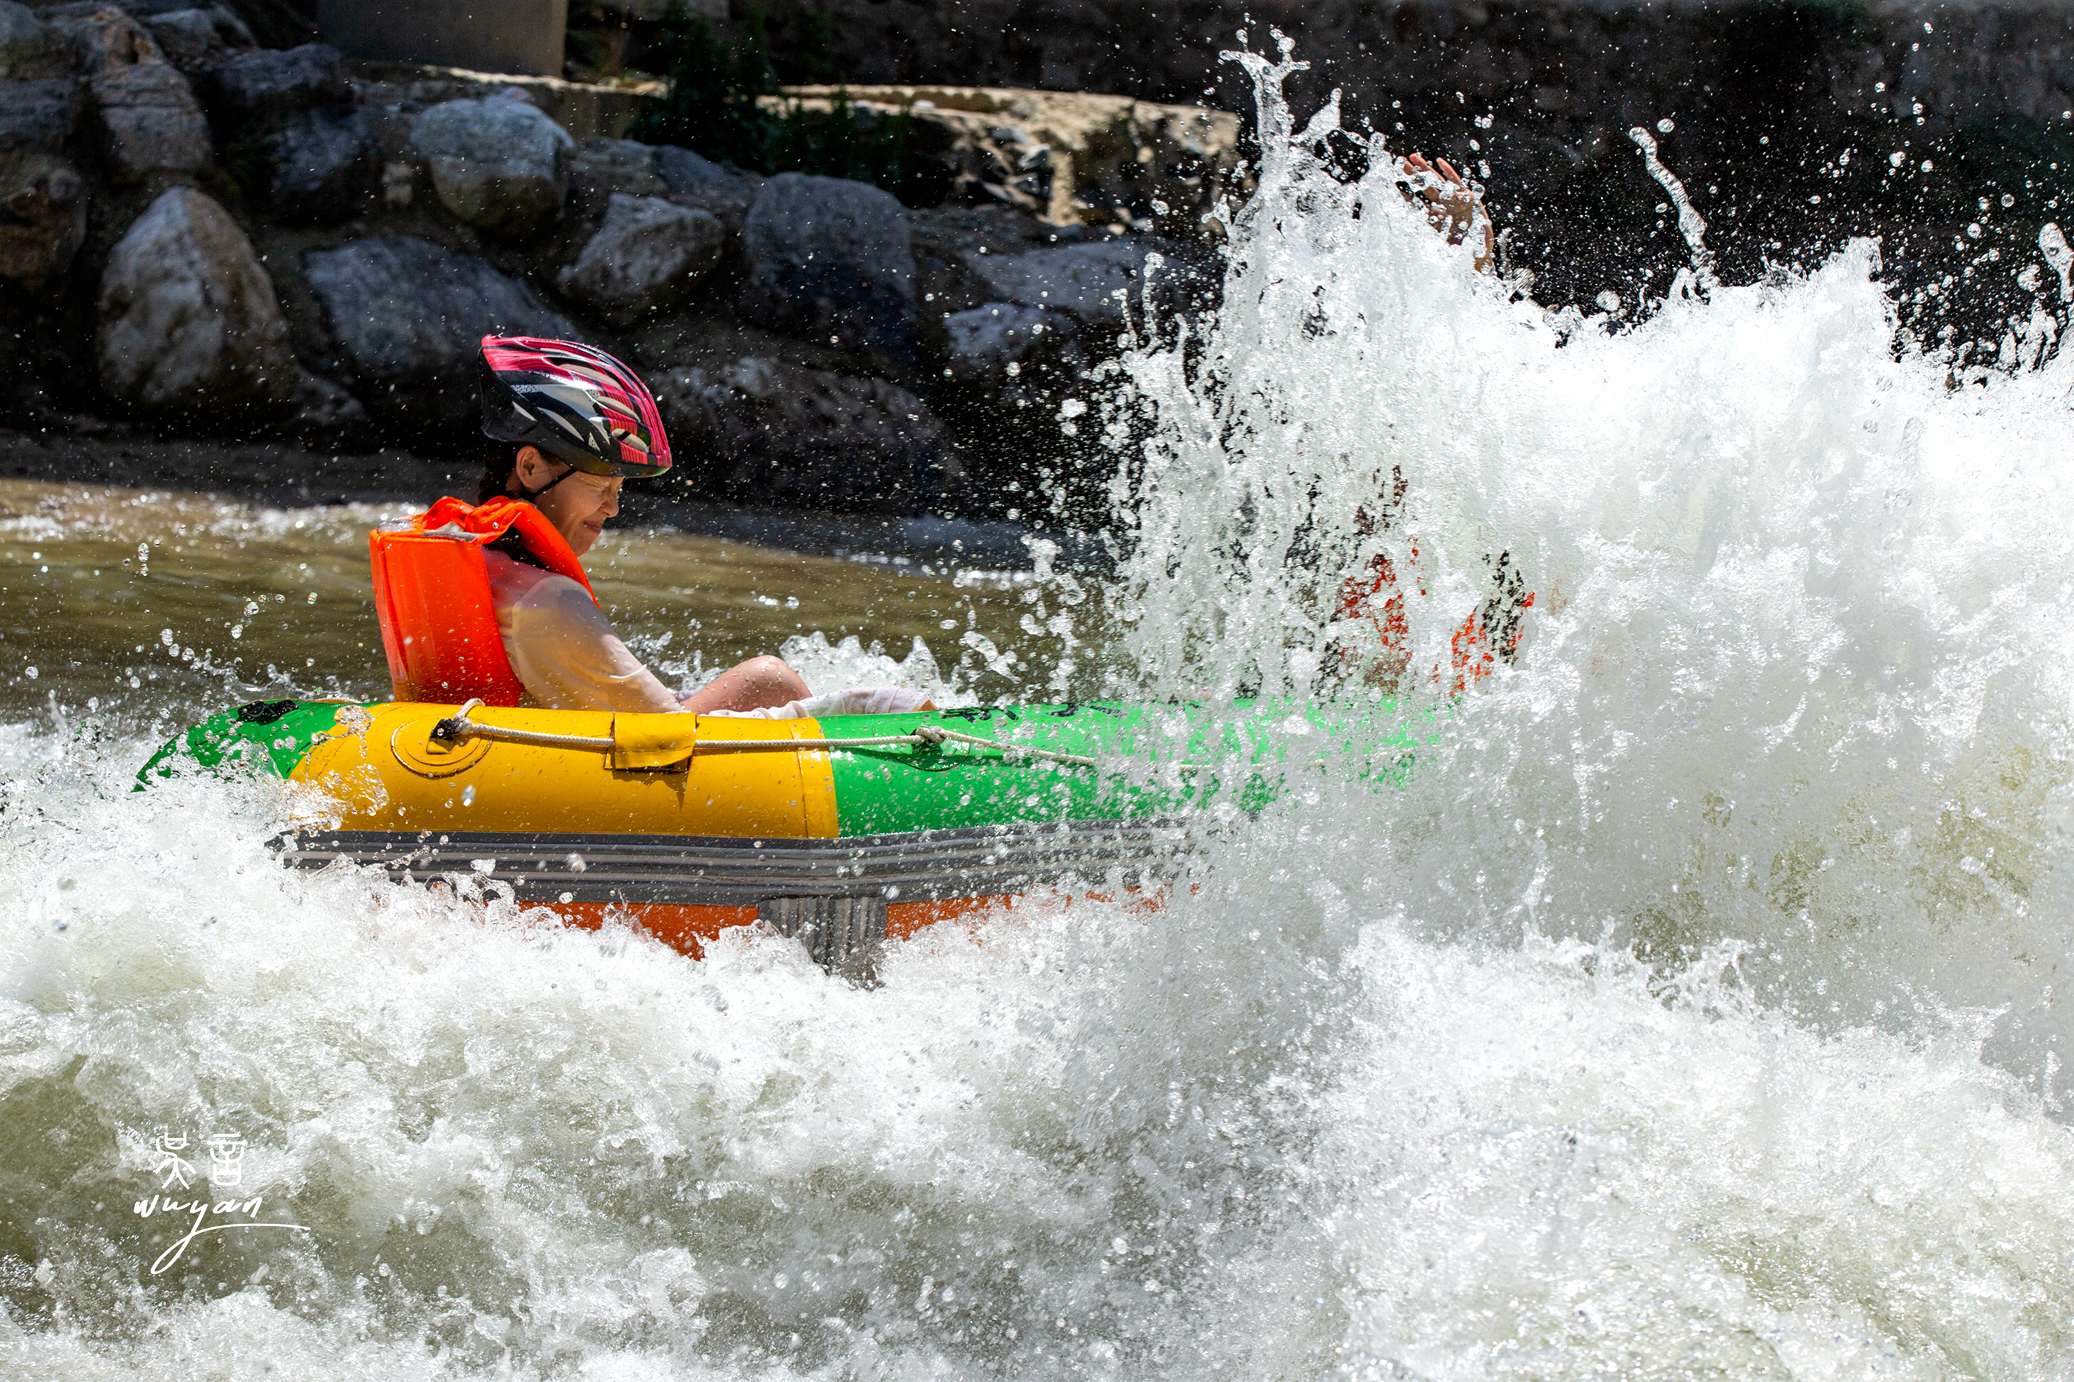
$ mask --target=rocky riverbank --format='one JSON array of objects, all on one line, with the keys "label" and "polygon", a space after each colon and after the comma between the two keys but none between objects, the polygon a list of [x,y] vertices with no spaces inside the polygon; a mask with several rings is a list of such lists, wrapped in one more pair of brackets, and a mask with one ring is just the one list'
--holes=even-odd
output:
[{"label": "rocky riverbank", "polygon": [[[2036,236],[2074,167],[2074,9],[2027,0],[1682,0],[777,0],[762,5],[781,73],[796,81],[836,61],[852,83],[961,82],[1112,91],[1151,101],[1189,101],[1241,112],[1252,102],[1246,77],[1219,53],[1245,45],[1272,54],[1271,30],[1287,34],[1309,67],[1290,87],[1306,114],[1339,88],[1347,126],[1371,125],[1396,147],[1442,154],[1484,178],[1515,262],[1539,274],[1536,295],[1552,305],[1658,291],[1685,254],[1675,226],[1658,223],[1662,191],[1648,176],[1625,132],[1670,121],[1663,156],[1694,196],[1725,274],[1749,282],[1777,263],[1811,262],[1856,234],[1882,236],[1890,278],[1923,308],[1921,327],[1998,338],[2001,313],[2027,314],[2031,297],[2006,272],[2037,260]],[[1967,284],[1968,306],[1952,314],[1945,276]],[[593,11],[641,11],[646,0],[592,0]],[[840,53],[827,54],[826,33],[842,35]]]},{"label": "rocky riverbank", "polygon": [[[486,331],[577,335],[623,355],[653,379],[682,462],[676,499],[1075,527],[1098,512],[1114,458],[1074,424],[1089,369],[1115,350],[1151,279],[1166,307],[1210,305],[1220,278],[1209,210],[1242,163],[1241,78],[1217,57],[1246,21],[1222,0],[1075,7],[1053,0],[772,3],[767,25],[781,74],[829,76],[828,35],[840,34],[844,87],[792,87],[787,106],[909,122],[901,196],[845,179],[745,172],[680,147],[622,137],[660,89],[625,76],[607,84],[350,63],[309,37],[288,0],[90,0],[33,8],[0,3],[0,424],[43,434],[289,439],[330,455],[385,446],[473,465],[470,360]],[[1452,157],[1488,185],[1508,267],[1537,275],[1536,297],[1626,311],[1664,286],[1687,252],[1625,131],[1648,125],[1700,208],[1725,276],[1744,281],[1875,233],[1910,327],[1994,341],[2053,274],[2021,282],[2074,154],[2074,19],[2047,9],[1862,7],[1752,0],[1705,6],[1351,1],[1254,9],[1253,47],[1286,29],[1312,67],[1293,82],[1300,110],[1343,87],[1344,124]],[[660,7],[596,2],[581,15],[619,15],[651,38]],[[1351,173],[1366,155],[1349,137],[1336,142]],[[1103,85],[1118,96],[1011,86]]]},{"label": "rocky riverbank", "polygon": [[1236,155],[1238,121],[1220,113],[1097,97],[955,89],[900,93],[939,195],[915,207],[870,184],[790,173],[764,178],[674,147],[617,138],[645,96],[566,83],[351,65],[321,43],[268,50],[232,12],[137,0],[30,8],[0,1],[0,256],[9,387],[0,405],[17,430],[292,440],[331,453],[388,445],[471,469],[477,461],[472,358],[484,333],[581,337],[629,358],[653,382],[680,460],[675,498],[789,508],[1058,524],[1110,468],[1070,423],[1082,371],[1112,352],[1149,286],[1167,306],[1203,301],[1217,281],[1203,219]]}]

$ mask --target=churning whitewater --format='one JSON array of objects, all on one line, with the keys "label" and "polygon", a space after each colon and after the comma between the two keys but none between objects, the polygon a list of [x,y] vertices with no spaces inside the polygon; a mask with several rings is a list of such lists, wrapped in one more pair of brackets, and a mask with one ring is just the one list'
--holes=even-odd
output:
[{"label": "churning whitewater", "polygon": [[[1430,231],[1381,152],[1350,182],[1319,155],[1332,108],[1294,134],[1275,66],[1262,62],[1258,194],[1233,216],[1224,307],[1212,321],[1157,323],[1086,400],[1117,452],[1130,555],[1102,594],[1045,572],[1028,617],[1130,698],[1279,694],[1447,703],[1442,732],[1401,787],[1308,787],[1255,819],[1226,807],[1217,849],[1159,911],[1081,900],[933,930],[892,949],[877,990],[847,988],[784,939],[734,932],[696,963],[629,930],[569,931],[507,903],[459,904],[352,869],[289,874],[265,842],[304,802],[279,784],[188,779],[127,791],[154,738],[150,707],[102,722],[64,708],[6,731],[0,916],[0,1356],[10,1377],[243,1376],[717,1378],[1134,1377],[2063,1376],[2074,1361],[2074,1161],[2057,984],[2074,918],[2074,512],[2065,489],[2074,363],[2042,350],[2067,315],[2053,284],[2005,371],[1969,370],[1903,341],[1870,244],[1756,286],[1710,286],[1703,262],[1641,321],[1539,305]],[[1451,642],[1510,572],[1526,593],[1517,658],[1449,697]],[[1382,557],[1396,573],[1405,632],[1393,660],[1361,659],[1341,592]],[[207,1233],[154,1273],[196,1214],[142,1213],[173,1155],[193,1162],[207,1221],[293,1224]],[[1024,668],[1023,700],[1044,695],[1057,661]],[[236,1190],[206,1188],[235,1135]]]}]

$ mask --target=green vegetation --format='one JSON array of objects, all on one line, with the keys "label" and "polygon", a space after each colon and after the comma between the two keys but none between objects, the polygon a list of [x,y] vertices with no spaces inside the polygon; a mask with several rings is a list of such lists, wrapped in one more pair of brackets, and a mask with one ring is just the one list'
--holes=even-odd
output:
[{"label": "green vegetation", "polygon": [[[680,2],[665,21],[663,51],[668,55],[667,92],[661,103],[636,121],[627,137],[649,143],[676,144],[720,162],[767,174],[796,171],[873,183],[899,195],[914,182],[908,151],[911,114],[905,110],[890,116],[859,109],[840,86],[827,109],[811,109],[800,99],[783,100],[760,10],[748,13],[739,43],[724,42],[704,16],[688,15]],[[829,30],[824,16],[818,16],[816,50],[825,50]],[[818,53],[809,66],[825,70],[828,63]]]}]

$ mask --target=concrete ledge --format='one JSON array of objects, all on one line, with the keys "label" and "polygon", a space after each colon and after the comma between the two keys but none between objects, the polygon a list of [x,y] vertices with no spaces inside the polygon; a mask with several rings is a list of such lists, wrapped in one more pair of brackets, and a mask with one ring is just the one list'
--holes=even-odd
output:
[{"label": "concrete ledge", "polygon": [[324,39],[353,59],[440,63],[558,78],[563,69],[568,0],[319,0],[318,25]]},{"label": "concrete ledge", "polygon": [[517,87],[577,140],[622,137],[639,114],[664,93],[660,81],[625,87],[577,83],[556,78],[399,62],[364,61],[352,64],[352,72],[368,101],[378,104],[415,103],[423,106],[459,98],[476,98],[503,89]]}]

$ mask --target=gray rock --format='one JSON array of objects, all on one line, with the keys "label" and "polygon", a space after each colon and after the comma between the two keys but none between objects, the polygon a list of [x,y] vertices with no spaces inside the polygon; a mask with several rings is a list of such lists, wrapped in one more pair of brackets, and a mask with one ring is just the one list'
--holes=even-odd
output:
[{"label": "gray rock", "polygon": [[272,126],[310,109],[350,106],[353,101],[352,85],[339,50],[324,44],[309,44],[286,51],[262,50],[231,55],[208,69],[204,84],[210,107],[218,120],[242,126],[257,125]]},{"label": "gray rock", "polygon": [[379,415],[414,428],[465,425],[476,410],[474,362],[482,335],[525,334],[562,338],[581,338],[572,323],[543,305],[531,290],[475,256],[450,251],[413,237],[355,240],[332,250],[305,254],[305,274],[363,397]]},{"label": "gray rock", "polygon": [[212,165],[212,151],[206,121],[185,78],[166,62],[152,37],[120,9],[105,5],[81,12],[79,6],[51,12],[49,28],[70,42],[78,69],[87,79],[104,156],[116,181],[136,181],[153,172],[198,173]]},{"label": "gray rock", "polygon": [[566,191],[563,216],[593,230],[603,218],[614,195],[621,194],[639,197],[661,197],[671,190],[656,171],[654,147],[628,140],[598,138],[583,141],[565,155]]},{"label": "gray rock", "polygon": [[287,328],[272,285],[248,239],[217,203],[191,188],[175,188],[156,199],[112,249],[102,278],[96,344],[101,384],[112,398],[149,415],[186,414],[200,419],[252,408],[286,409],[302,373],[289,345]]},{"label": "gray rock", "polygon": [[749,211],[744,230],[744,248],[749,263],[745,305],[777,328],[910,362],[915,357],[915,269],[907,212],[893,196],[868,184],[787,172],[765,181]]},{"label": "gray rock", "polygon": [[517,241],[527,239],[559,217],[567,190],[563,158],[575,141],[543,111],[516,96],[501,94],[484,99],[464,99],[445,102],[419,114],[411,125],[411,147],[430,164],[435,191],[448,211],[460,220],[497,237]]},{"label": "gray rock", "polygon": [[288,401],[292,430],[304,439],[314,441],[349,438],[358,441],[367,432],[369,420],[367,411],[351,393],[333,382],[303,371],[298,376]]},{"label": "gray rock", "polygon": [[103,153],[117,181],[135,181],[153,172],[199,173],[211,167],[213,155],[207,123],[184,76],[160,59],[93,78],[88,86],[101,134]]},{"label": "gray rock", "polygon": [[965,464],[938,417],[915,394],[882,380],[848,377],[749,356],[713,373],[699,368],[675,368],[651,380],[686,481],[698,495],[785,506],[913,513],[937,507],[961,487]]},{"label": "gray rock", "polygon": [[52,79],[69,74],[73,65],[69,49],[27,8],[10,0],[0,0],[0,80],[12,81]]},{"label": "gray rock", "polygon": [[199,81],[219,130],[260,150],[265,162],[264,183],[259,190],[275,219],[294,224],[321,224],[347,219],[362,212],[372,196],[377,174],[374,137],[366,115],[354,105],[352,86],[339,51],[325,44],[308,44],[285,51],[266,50],[229,54],[206,67]]},{"label": "gray rock", "polygon": [[670,191],[677,192],[723,189],[745,189],[748,183],[745,177],[690,150],[675,146],[656,146],[652,150],[656,170]]},{"label": "gray rock", "polygon": [[655,148],[635,141],[619,139],[595,138],[581,142],[564,157],[572,197],[581,183],[586,192],[603,200],[615,192],[638,196],[658,195],[671,189],[657,173]]},{"label": "gray rock", "polygon": [[1026,307],[1006,302],[995,302],[945,317],[948,341],[946,362],[956,383],[998,385],[1009,376],[1009,365],[1021,369],[1026,361],[1054,356],[1074,342],[1075,322],[1064,314],[1048,308]]},{"label": "gray rock", "polygon": [[143,21],[169,62],[191,78],[236,53],[252,50],[257,45],[250,31],[238,17],[222,7],[178,9],[149,16]]},{"label": "gray rock", "polygon": [[82,108],[77,83],[68,79],[0,83],[0,150],[37,150],[51,154],[61,154],[76,128]]},{"label": "gray rock", "polygon": [[34,295],[62,282],[86,234],[88,204],[85,183],[72,165],[39,149],[19,149],[0,154],[0,276]]},{"label": "gray rock", "polygon": [[366,116],[359,110],[315,109],[289,117],[269,142],[268,204],[275,219],[291,224],[328,224],[352,218],[365,211],[374,194],[378,170],[374,140]]},{"label": "gray rock", "polygon": [[1046,308],[1067,313],[1089,326],[1118,327],[1125,321],[1125,309],[1116,294],[1125,293],[1133,317],[1138,314],[1142,300],[1138,287],[1147,257],[1156,248],[1140,241],[1118,239],[1100,242],[1044,248],[1013,255],[967,254],[964,262],[998,300],[1024,307]]},{"label": "gray rock", "polygon": [[561,271],[556,283],[562,294],[589,307],[614,326],[626,326],[650,312],[675,307],[687,299],[700,279],[720,261],[726,237],[720,221],[706,210],[680,207],[662,199],[614,193],[601,228],[590,239],[575,262]]},{"label": "gray rock", "polygon": [[42,18],[50,34],[69,48],[76,73],[88,78],[151,60],[164,60],[152,37],[119,7],[111,4],[73,4],[45,11]]}]

